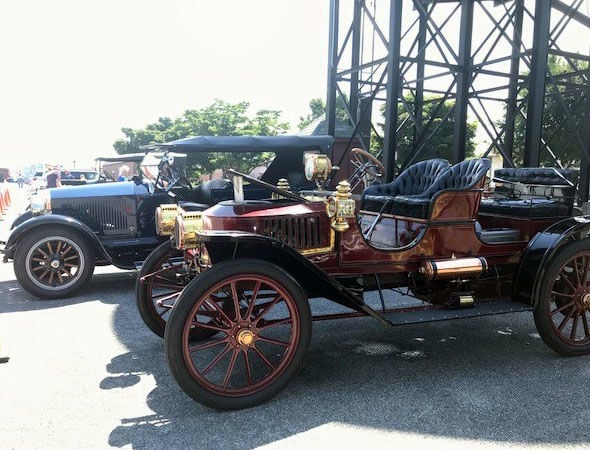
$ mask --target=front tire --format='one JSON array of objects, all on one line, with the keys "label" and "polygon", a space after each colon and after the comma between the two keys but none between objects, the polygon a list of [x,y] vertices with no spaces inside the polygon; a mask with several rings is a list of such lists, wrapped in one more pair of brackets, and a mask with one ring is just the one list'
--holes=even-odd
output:
[{"label": "front tire", "polygon": [[72,230],[63,227],[34,229],[23,237],[18,244],[14,258],[14,269],[17,280],[26,291],[41,299],[58,299],[70,296],[86,285],[93,273],[95,262],[94,253],[91,246],[83,236]]},{"label": "front tire", "polygon": [[[311,314],[306,295],[300,285],[280,267],[261,260],[239,259],[216,264],[190,282],[179,297],[170,316],[165,335],[165,345],[168,362],[176,381],[187,394],[204,405],[218,409],[235,409],[251,407],[266,401],[278,393],[297,372],[303,361],[311,336]],[[195,343],[189,337],[195,328],[212,329],[218,333],[206,343]]]},{"label": "front tire", "polygon": [[183,252],[174,248],[170,239],[161,244],[151,252],[142,265],[136,283],[136,304],[141,318],[148,328],[156,335],[163,338],[168,316],[176,300],[186,284],[185,263],[177,258],[183,258]]},{"label": "front tire", "polygon": [[545,272],[541,286],[540,297],[534,309],[534,317],[536,326],[541,337],[548,346],[557,352],[565,356],[577,356],[590,354],[590,240],[578,240],[567,244],[559,250]]}]

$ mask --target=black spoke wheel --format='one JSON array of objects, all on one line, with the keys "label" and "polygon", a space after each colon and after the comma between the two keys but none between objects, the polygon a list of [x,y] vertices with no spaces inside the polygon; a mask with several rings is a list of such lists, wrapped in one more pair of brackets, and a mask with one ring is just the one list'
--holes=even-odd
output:
[{"label": "black spoke wheel", "polygon": [[555,256],[548,267],[541,284],[541,294],[534,311],[535,322],[540,335],[547,345],[562,355],[569,356],[585,355],[590,353],[590,243],[586,239],[566,244]]},{"label": "black spoke wheel", "polygon": [[[188,267],[184,260],[184,252],[173,247],[172,241],[168,240],[161,244],[151,252],[142,265],[136,283],[136,302],[139,314],[146,326],[157,336],[163,337],[167,321],[175,302],[188,282],[196,273],[194,268]],[[193,332],[193,340],[199,340],[206,339],[216,333],[211,330],[202,330]]]},{"label": "black spoke wheel", "polygon": [[[234,409],[252,407],[275,396],[297,372],[305,356],[311,333],[311,314],[306,295],[298,283],[287,273],[276,265],[260,260],[242,259],[219,263],[201,274],[189,283],[178,299],[169,319],[165,334],[166,355],[174,377],[188,395],[207,406],[219,409]],[[217,334],[205,342],[191,341],[191,331],[201,328],[214,330]]]},{"label": "black spoke wheel", "polygon": [[40,298],[49,299],[63,298],[73,294],[87,283],[94,270],[94,255],[91,247],[84,237],[72,230],[65,228],[57,227],[55,228],[43,228],[31,231],[18,244],[14,260],[14,270],[18,281],[28,292]]}]

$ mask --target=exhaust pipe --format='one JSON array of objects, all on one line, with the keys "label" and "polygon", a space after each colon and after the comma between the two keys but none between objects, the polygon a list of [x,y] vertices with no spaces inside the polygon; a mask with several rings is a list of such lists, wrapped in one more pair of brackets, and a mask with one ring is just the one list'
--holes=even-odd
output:
[{"label": "exhaust pipe", "polygon": [[455,258],[444,260],[424,260],[421,264],[419,270],[420,275],[429,281],[433,280],[467,278],[476,278],[486,271],[488,267],[486,259],[482,257],[467,257],[465,258]]}]

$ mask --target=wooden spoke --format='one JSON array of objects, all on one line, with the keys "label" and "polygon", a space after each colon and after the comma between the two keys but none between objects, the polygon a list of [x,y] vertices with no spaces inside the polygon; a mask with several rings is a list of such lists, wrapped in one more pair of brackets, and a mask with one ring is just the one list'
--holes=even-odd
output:
[{"label": "wooden spoke", "polygon": [[576,288],[569,279],[566,273],[564,271],[564,273],[562,276],[563,267],[560,272],[560,278],[567,282],[573,291],[577,290],[576,289]]},{"label": "wooden spoke", "polygon": [[574,314],[572,329],[570,335],[570,339],[574,341],[576,340],[576,334],[578,322],[579,315],[577,313],[575,316]]},{"label": "wooden spoke", "polygon": [[278,326],[287,324],[291,324],[294,320],[291,318],[286,318],[284,319],[268,321],[264,321],[264,324],[257,327],[260,331],[270,328]]},{"label": "wooden spoke", "polygon": [[191,353],[196,352],[210,348],[220,344],[225,343],[227,344],[227,339],[222,339],[224,340],[216,340],[208,342],[191,347],[188,348]]},{"label": "wooden spoke", "polygon": [[590,261],[590,257],[588,256],[586,256],[586,262],[583,275],[584,285],[588,285],[589,279]]},{"label": "wooden spoke", "polygon": [[230,327],[233,322],[226,314],[220,306],[210,297],[210,298],[205,301],[204,304],[206,306],[213,306]]},{"label": "wooden spoke", "polygon": [[274,339],[263,337],[259,335],[258,337],[257,335],[257,340],[260,341],[279,346],[285,347],[289,347],[291,343],[281,341]]},{"label": "wooden spoke", "polygon": [[232,282],[230,286],[231,286],[231,290],[234,307],[234,316],[236,321],[243,319],[241,317],[239,301],[239,295],[238,297],[236,282]]},{"label": "wooden spoke", "polygon": [[231,378],[235,364],[236,361],[240,350],[234,349],[230,362],[227,369],[226,374],[223,381],[223,389],[227,388],[228,385]]},{"label": "wooden spoke", "polygon": [[253,322],[256,325],[260,320],[265,315],[282,299],[282,295],[277,295],[272,301],[260,306],[264,306],[264,309],[260,312],[258,316]]},{"label": "wooden spoke", "polygon": [[230,351],[232,347],[228,344],[226,342],[226,345],[222,351],[217,355],[201,373],[205,375],[218,364],[221,359]]},{"label": "wooden spoke", "polygon": [[275,368],[272,364],[261,352],[256,346],[252,346],[254,347],[251,347],[257,354],[262,361],[273,371],[275,370]]},{"label": "wooden spoke", "polygon": [[573,301],[571,301],[571,302],[558,308],[553,311],[552,311],[549,313],[553,315],[560,312],[566,309],[571,306],[573,306],[575,302]]},{"label": "wooden spoke", "polygon": [[590,330],[587,317],[586,316],[586,312],[582,310],[581,314],[584,331],[586,338],[590,338]]},{"label": "wooden spoke", "polygon": [[223,332],[227,334],[229,334],[229,332],[227,328],[222,328],[218,326],[212,325],[209,323],[204,323],[196,321],[194,321],[190,323],[196,327],[212,330],[219,332]]},{"label": "wooden spoke", "polygon": [[250,348],[246,348],[243,354],[247,377],[248,383],[249,386],[253,385],[252,373],[251,370],[248,353],[249,349]]},{"label": "wooden spoke", "polygon": [[257,281],[254,288],[244,319],[249,319],[252,314],[255,302],[256,302],[259,290],[261,285],[261,281]]},{"label": "wooden spoke", "polygon": [[575,310],[574,308],[571,308],[568,314],[564,318],[558,327],[558,331],[560,331],[561,332],[563,328],[564,328],[566,324],[571,318]]}]

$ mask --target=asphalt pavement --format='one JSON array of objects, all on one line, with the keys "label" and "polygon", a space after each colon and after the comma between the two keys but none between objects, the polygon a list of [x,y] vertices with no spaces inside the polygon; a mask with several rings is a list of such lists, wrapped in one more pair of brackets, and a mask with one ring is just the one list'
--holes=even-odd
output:
[{"label": "asphalt pavement", "polygon": [[[87,289],[70,300],[39,301],[22,290],[14,278],[11,264],[0,264],[0,348],[11,358],[0,366],[0,449],[144,448],[244,449],[255,448],[537,448],[590,448],[590,357],[562,358],[545,346],[536,332],[530,312],[455,321],[403,326],[391,330],[368,318],[315,323],[310,347],[301,372],[278,396],[261,406],[237,412],[215,412],[193,401],[176,385],[166,365],[162,341],[145,327],[134,308],[135,273],[100,267]],[[315,308],[323,309],[321,300]]]}]

